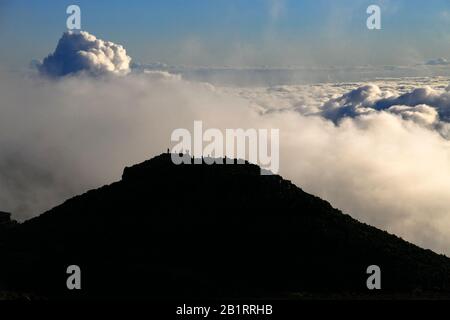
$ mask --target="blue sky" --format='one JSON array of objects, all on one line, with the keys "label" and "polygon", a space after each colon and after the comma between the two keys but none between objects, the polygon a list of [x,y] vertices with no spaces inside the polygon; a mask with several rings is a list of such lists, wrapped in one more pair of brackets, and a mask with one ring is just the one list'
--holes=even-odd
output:
[{"label": "blue sky", "polygon": [[[283,0],[190,0],[116,1],[112,0],[62,1],[52,1],[0,0],[0,38],[3,44],[0,56],[2,63],[11,66],[27,65],[31,59],[41,59],[54,49],[57,41],[66,27],[66,6],[77,3],[82,9],[82,29],[103,39],[123,44],[135,61],[145,63],[158,61],[176,65],[241,66],[298,66],[313,65],[317,66],[374,65],[407,65],[439,57],[450,58],[450,1],[440,0]],[[371,31],[366,28],[366,7],[371,4],[379,4],[382,10],[382,30]]]}]

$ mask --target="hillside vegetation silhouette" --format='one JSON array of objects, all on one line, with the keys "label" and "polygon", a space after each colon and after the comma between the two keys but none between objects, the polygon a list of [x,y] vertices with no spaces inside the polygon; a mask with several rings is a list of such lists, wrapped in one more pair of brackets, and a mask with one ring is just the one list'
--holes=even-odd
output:
[{"label": "hillside vegetation silhouette", "polygon": [[[3,221],[0,225],[0,290],[16,297],[65,298],[154,298],[161,299],[192,298],[334,298],[358,297],[379,298],[385,297],[440,298],[450,297],[450,258],[416,246],[388,233],[359,222],[331,206],[328,202],[307,193],[278,175],[261,176],[259,167],[250,163],[221,165],[191,164],[174,165],[169,154],[162,154],[152,159],[124,169],[122,180],[75,197],[37,217],[19,224]],[[66,267],[77,264],[81,268],[82,289],[69,291],[66,286]],[[377,264],[381,269],[381,290],[368,290],[366,268]]]}]

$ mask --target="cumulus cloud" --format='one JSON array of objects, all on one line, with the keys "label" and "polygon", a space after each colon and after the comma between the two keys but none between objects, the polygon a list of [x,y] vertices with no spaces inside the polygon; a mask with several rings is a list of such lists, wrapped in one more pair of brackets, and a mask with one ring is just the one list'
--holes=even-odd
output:
[{"label": "cumulus cloud", "polygon": [[379,109],[385,109],[389,108],[394,105],[399,105],[416,106],[421,104],[425,104],[431,106],[435,108],[439,114],[439,117],[446,122],[450,121],[450,92],[446,90],[437,90],[427,86],[421,88],[417,88],[410,92],[405,93],[399,96],[392,96],[385,99],[381,99],[374,104],[374,108]]},{"label": "cumulus cloud", "polygon": [[[264,107],[262,112],[277,112],[285,110],[294,110],[304,115],[317,115],[330,120],[337,124],[346,118],[353,118],[380,112],[385,112],[400,116],[404,119],[435,130],[446,138],[450,137],[449,125],[450,119],[450,95],[449,86],[436,82],[440,85],[432,87],[428,85],[417,87],[412,86],[408,82],[404,83],[400,81],[394,88],[390,83],[346,84],[341,84],[336,87],[325,85],[313,86],[308,90],[315,90],[315,94],[308,98],[304,86],[287,86],[296,93],[286,92],[285,87],[277,87],[278,92],[267,95],[269,90],[262,93],[263,101],[260,105]],[[270,99],[274,99],[270,105],[265,105]],[[247,93],[240,93],[245,97]],[[251,99],[251,94],[246,97]],[[252,100],[257,101],[258,97]]]},{"label": "cumulus cloud", "polygon": [[373,109],[369,107],[372,106],[383,97],[383,93],[378,86],[372,84],[368,84],[353,90],[337,98],[329,100],[322,108],[322,115],[327,118],[336,121],[344,117],[354,117],[363,114],[371,113]]},{"label": "cumulus cloud", "polygon": [[393,106],[386,110],[391,113],[400,115],[403,119],[410,120],[418,124],[425,126],[431,126],[439,121],[439,117],[437,111],[432,107],[423,104],[412,107],[410,106]]},{"label": "cumulus cloud", "polygon": [[42,63],[38,67],[39,71],[43,74],[54,77],[58,77],[83,72],[94,75],[111,74],[127,74],[130,70],[130,64],[131,58],[127,55],[126,51],[122,46],[109,41],[104,41],[97,38],[93,35],[83,31],[79,32],[68,31],[63,34],[54,52],[44,59]]}]

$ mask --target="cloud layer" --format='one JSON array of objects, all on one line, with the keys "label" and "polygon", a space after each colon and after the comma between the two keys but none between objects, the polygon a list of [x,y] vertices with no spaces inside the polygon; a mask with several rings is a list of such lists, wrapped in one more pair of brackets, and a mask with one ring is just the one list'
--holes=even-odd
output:
[{"label": "cloud layer", "polygon": [[42,63],[38,68],[41,73],[53,77],[57,77],[84,72],[94,75],[111,74],[127,74],[130,70],[130,63],[131,59],[127,54],[125,49],[120,45],[111,42],[98,39],[95,36],[83,31],[79,32],[68,31],[63,34],[54,52],[44,59]]},{"label": "cloud layer", "polygon": [[397,234],[422,246],[450,254],[450,143],[449,139],[450,103],[449,78],[382,79],[369,83],[328,83],[312,85],[290,85],[262,87],[225,87],[187,80],[166,70],[150,70],[130,73],[125,77],[91,77],[104,74],[119,75],[128,74],[130,60],[122,46],[100,40],[85,32],[64,34],[55,50],[39,67],[41,74],[57,77],[57,81],[42,77],[24,77],[0,70],[0,210],[12,211],[15,217],[22,220],[40,213],[79,193],[119,179],[125,166],[140,162],[162,152],[171,146],[170,137],[173,130],[179,128],[192,129],[194,120],[202,120],[205,128],[275,128],[280,129],[280,174],[310,192],[330,201],[333,205],[361,220]]}]

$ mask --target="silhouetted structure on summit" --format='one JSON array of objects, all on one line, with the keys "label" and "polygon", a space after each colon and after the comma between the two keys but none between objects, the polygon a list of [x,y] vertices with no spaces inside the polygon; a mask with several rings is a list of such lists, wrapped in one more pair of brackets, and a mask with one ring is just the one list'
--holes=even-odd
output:
[{"label": "silhouetted structure on summit", "polygon": [[[290,182],[277,175],[261,176],[259,167],[249,163],[230,165],[174,165],[169,152],[142,163],[125,169],[120,181],[73,198],[45,213],[12,228],[0,242],[0,291],[31,292],[48,297],[148,297],[152,298],[239,297],[271,298],[276,297],[384,297],[388,296],[420,298],[450,297],[450,259],[413,245],[385,232],[361,223],[335,209],[327,202],[305,192]],[[73,264],[80,265],[83,276],[83,290],[75,292],[66,290],[66,267]],[[366,285],[366,268],[373,264],[380,265],[382,272],[382,291],[368,291]]]},{"label": "silhouetted structure on summit", "polygon": [[7,212],[0,211],[0,224],[7,222],[9,222],[11,217],[11,213],[7,213]]},{"label": "silhouetted structure on summit", "polygon": [[0,211],[0,232],[2,229],[11,228],[16,225],[16,221],[12,220],[11,217],[11,213],[4,212]]}]

